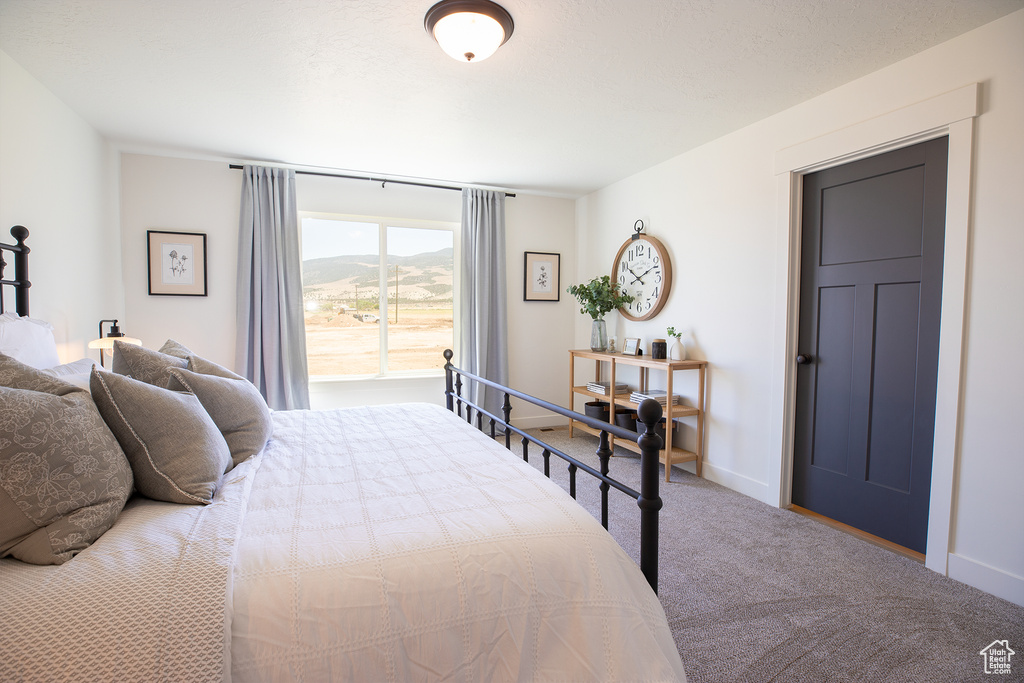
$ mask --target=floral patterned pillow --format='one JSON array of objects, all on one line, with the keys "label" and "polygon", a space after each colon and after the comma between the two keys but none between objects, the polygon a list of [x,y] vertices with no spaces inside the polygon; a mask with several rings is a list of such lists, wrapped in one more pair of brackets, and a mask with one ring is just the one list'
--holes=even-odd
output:
[{"label": "floral patterned pillow", "polygon": [[165,354],[173,356],[178,358],[187,360],[190,355],[194,355],[191,350],[173,339],[169,339],[160,347],[159,352]]},{"label": "floral patterned pillow", "polygon": [[200,374],[250,382],[247,379],[237,374],[218,364],[201,357],[194,355],[188,356],[188,364],[187,368],[192,371]]},{"label": "floral patterned pillow", "polygon": [[130,377],[148,384],[161,387],[165,387],[169,377],[168,370],[172,368],[186,368],[188,360],[120,341],[115,341],[113,359],[111,368],[114,373]]},{"label": "floral patterned pillow", "polygon": [[0,557],[9,556],[34,564],[62,564],[92,543],[113,524],[132,491],[133,477],[129,464],[117,441],[102,419],[88,392],[0,354]]},{"label": "floral patterned pillow", "polygon": [[160,347],[159,352],[187,361],[187,369],[200,374],[209,375],[225,378],[248,381],[247,379],[216,363],[195,354],[188,348],[173,339],[169,339]]}]

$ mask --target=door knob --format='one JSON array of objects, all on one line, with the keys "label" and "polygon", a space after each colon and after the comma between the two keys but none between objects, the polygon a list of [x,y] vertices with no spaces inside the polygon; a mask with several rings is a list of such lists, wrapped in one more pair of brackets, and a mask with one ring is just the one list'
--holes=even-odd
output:
[{"label": "door knob", "polygon": [[812,357],[808,354],[801,354],[796,357],[797,364],[804,365],[812,363]]}]

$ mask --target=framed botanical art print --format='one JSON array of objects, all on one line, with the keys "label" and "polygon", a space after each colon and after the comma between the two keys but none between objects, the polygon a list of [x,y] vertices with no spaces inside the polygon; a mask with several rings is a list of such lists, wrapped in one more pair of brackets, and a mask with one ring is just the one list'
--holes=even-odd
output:
[{"label": "framed botanical art print", "polygon": [[147,234],[147,246],[149,295],[207,296],[207,273],[206,234],[149,230]]},{"label": "framed botanical art print", "polygon": [[524,301],[560,301],[560,254],[556,253],[530,252],[524,252]]}]

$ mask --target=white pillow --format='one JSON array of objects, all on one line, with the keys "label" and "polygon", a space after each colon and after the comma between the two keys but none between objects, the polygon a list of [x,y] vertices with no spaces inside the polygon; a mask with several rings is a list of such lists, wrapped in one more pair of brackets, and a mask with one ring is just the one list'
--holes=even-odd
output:
[{"label": "white pillow", "polygon": [[97,364],[92,358],[84,358],[65,364],[59,365],[43,370],[44,373],[84,389],[90,389],[90,376],[92,368]]},{"label": "white pillow", "polygon": [[0,352],[34,368],[41,369],[50,368],[60,364],[52,326],[44,321],[27,317],[20,317],[9,312],[0,316]]}]

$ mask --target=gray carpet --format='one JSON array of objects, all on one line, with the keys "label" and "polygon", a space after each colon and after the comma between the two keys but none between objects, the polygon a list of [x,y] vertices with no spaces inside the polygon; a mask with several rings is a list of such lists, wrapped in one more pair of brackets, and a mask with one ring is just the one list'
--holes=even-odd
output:
[{"label": "gray carpet", "polygon": [[[676,468],[669,484],[662,483],[659,594],[690,681],[927,681],[1024,680],[1024,609],[931,571],[914,561],[787,510],[780,510]],[[635,501],[613,490],[610,494],[610,532],[634,559],[638,559],[638,518]],[[558,448],[596,467],[597,437],[582,435],[570,440],[565,429],[532,433]],[[1017,654],[1011,658],[1012,675],[985,676],[980,650],[996,639],[1006,639]],[[611,464],[611,474],[638,489],[639,457],[620,448]],[[578,480],[578,500],[599,518],[599,491],[582,474]],[[552,456],[552,478],[568,488],[564,462]],[[531,449],[531,464],[541,468],[540,450]]]}]

